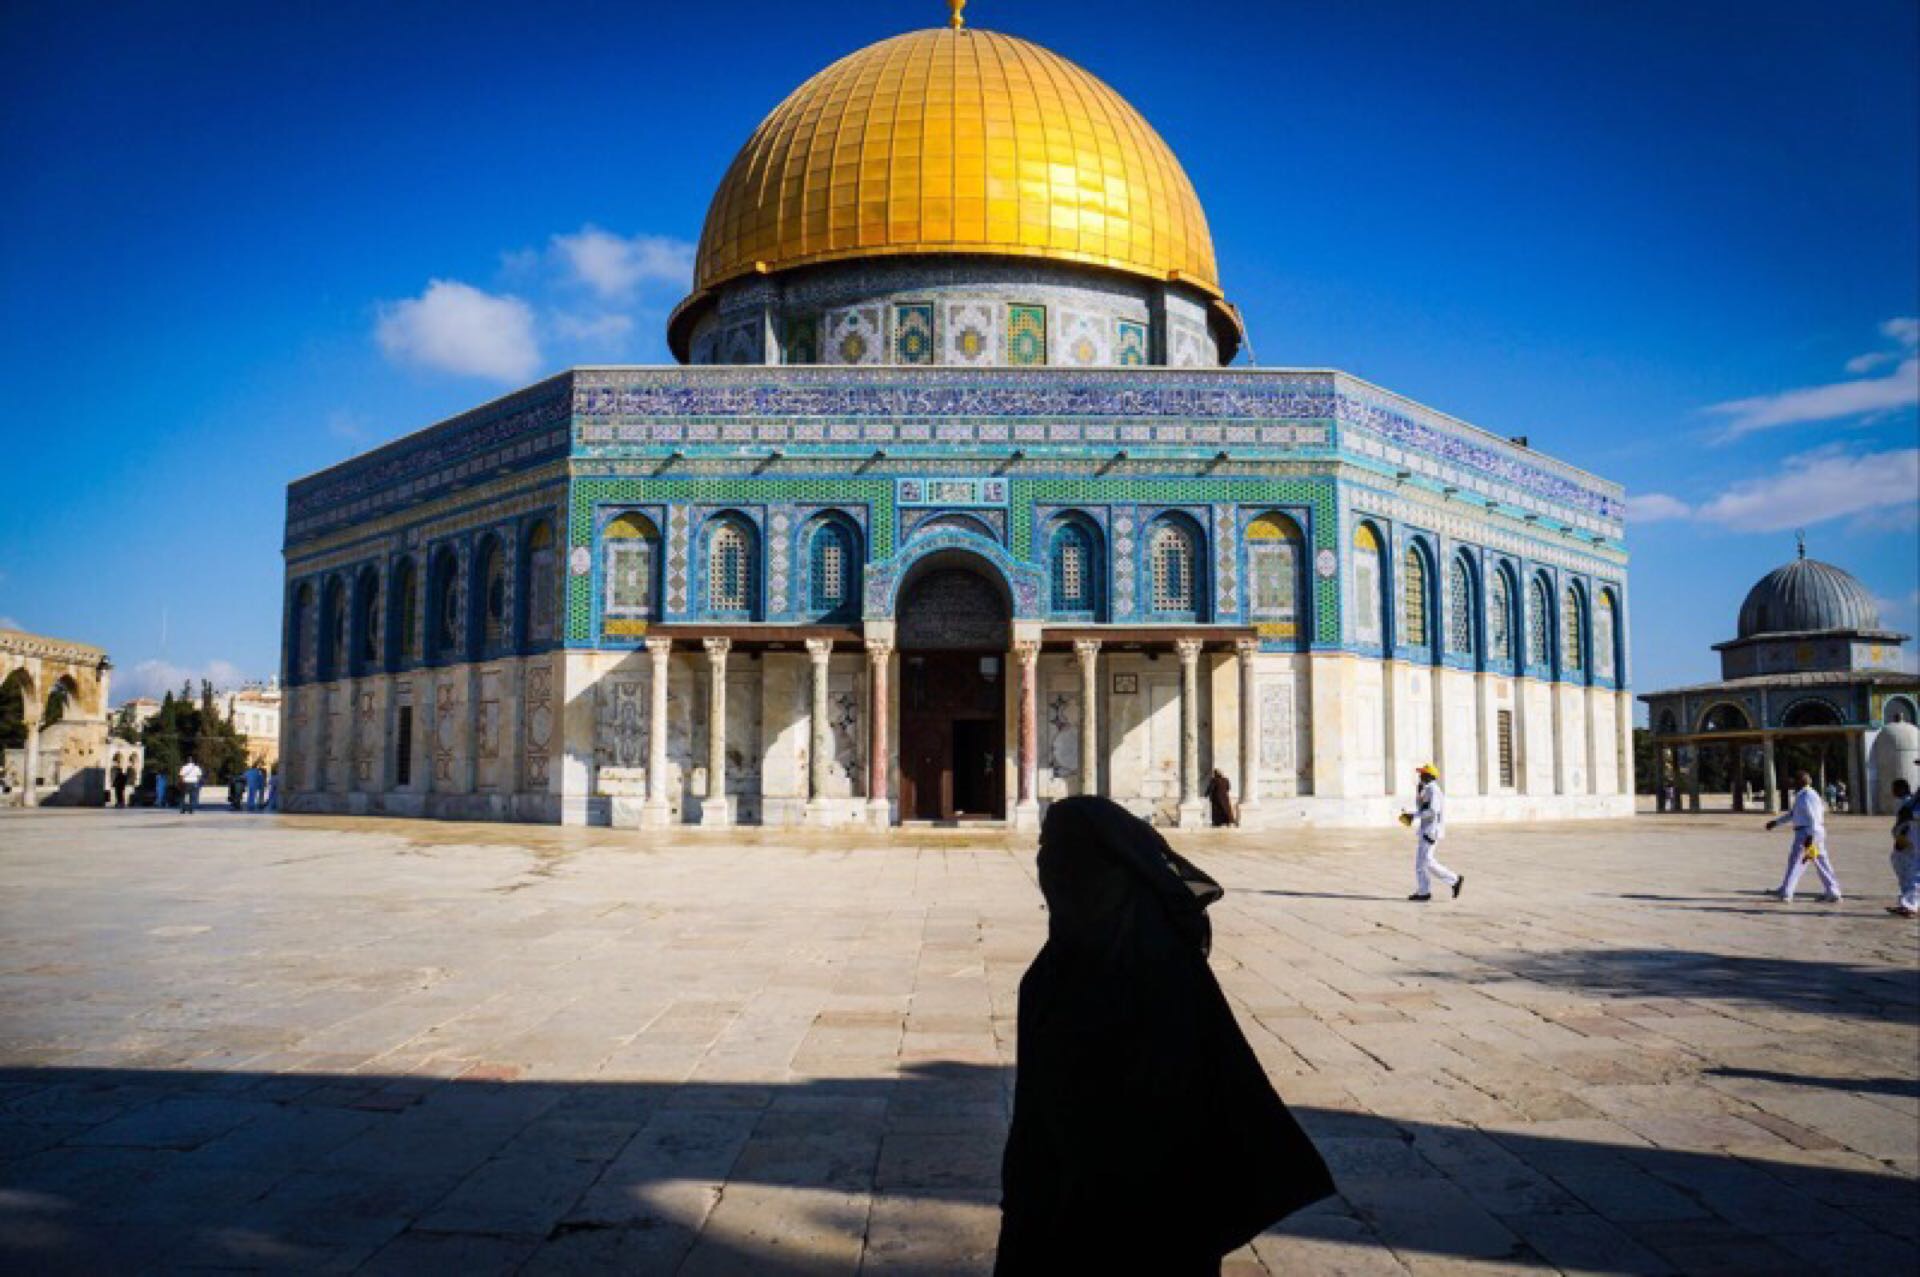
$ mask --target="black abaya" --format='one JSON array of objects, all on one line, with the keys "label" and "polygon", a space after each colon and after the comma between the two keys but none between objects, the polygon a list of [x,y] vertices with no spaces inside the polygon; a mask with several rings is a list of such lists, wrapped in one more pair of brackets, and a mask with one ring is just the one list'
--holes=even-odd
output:
[{"label": "black abaya", "polygon": [[1003,1216],[996,1275],[1122,1272],[1165,1275],[1218,1273],[1220,1259],[1278,1220],[1334,1191],[1326,1166],[1268,1082],[1207,964],[1211,930],[1203,910],[1223,893],[1213,880],[1172,851],[1153,829],[1108,800],[1087,797],[1053,803],[1043,827],[1037,868],[1050,913],[1049,939],[1020,983],[1015,1112],[1003,1163]]}]

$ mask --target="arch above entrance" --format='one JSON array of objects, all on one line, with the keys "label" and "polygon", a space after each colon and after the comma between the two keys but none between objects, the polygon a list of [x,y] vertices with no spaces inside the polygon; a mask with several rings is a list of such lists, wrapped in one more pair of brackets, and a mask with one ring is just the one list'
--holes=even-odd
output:
[{"label": "arch above entrance", "polygon": [[1006,652],[1012,644],[1012,605],[1004,580],[987,564],[967,551],[953,550],[921,559],[905,578],[898,593],[897,645],[901,651],[961,651]]},{"label": "arch above entrance", "polygon": [[897,617],[904,586],[919,575],[918,566],[931,561],[948,562],[982,573],[1004,593],[1012,620],[1036,620],[1041,618],[1045,578],[1041,569],[1018,562],[1002,546],[981,536],[953,530],[943,530],[915,539],[886,561],[867,565],[864,578],[865,618],[883,620]]}]

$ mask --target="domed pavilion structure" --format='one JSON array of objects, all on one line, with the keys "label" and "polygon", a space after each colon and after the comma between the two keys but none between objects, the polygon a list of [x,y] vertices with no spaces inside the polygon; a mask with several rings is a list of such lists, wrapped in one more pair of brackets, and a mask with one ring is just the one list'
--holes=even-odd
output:
[{"label": "domed pavilion structure", "polygon": [[1920,677],[1902,668],[1902,647],[1909,636],[1883,628],[1874,598],[1859,580],[1841,568],[1807,557],[1803,540],[1795,559],[1771,571],[1752,587],[1739,610],[1736,638],[1714,645],[1723,665],[1721,681],[1645,694],[1662,775],[1683,778],[1684,803],[1700,811],[1702,754],[1721,750],[1736,809],[1744,808],[1748,784],[1759,784],[1762,810],[1772,810],[1788,768],[1805,767],[1824,790],[1830,778],[1846,783],[1852,810],[1874,811],[1894,775],[1882,775],[1875,741],[1885,727],[1920,720]]},{"label": "domed pavilion structure", "polygon": [[881,41],[822,69],[775,106],[724,170],[701,233],[692,287],[667,326],[677,367],[577,367],[291,485],[286,518],[284,796],[290,809],[649,826],[1001,820],[1028,827],[1057,796],[1103,792],[1166,824],[1202,820],[1201,778],[1225,771],[1249,826],[1381,822],[1409,800],[1415,766],[1436,762],[1460,818],[1529,819],[1626,814],[1632,795],[1622,491],[1618,486],[1341,372],[1234,365],[1245,344],[1197,191],[1171,147],[1117,91],[1057,52],[958,20]]}]

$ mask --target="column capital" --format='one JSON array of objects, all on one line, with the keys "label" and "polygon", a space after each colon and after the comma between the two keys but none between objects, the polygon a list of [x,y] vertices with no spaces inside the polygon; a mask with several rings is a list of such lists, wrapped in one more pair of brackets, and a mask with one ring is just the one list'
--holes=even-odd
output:
[{"label": "column capital", "polygon": [[1084,665],[1090,663],[1096,659],[1103,646],[1101,639],[1075,639],[1073,645],[1074,651],[1077,659]]},{"label": "column capital", "polygon": [[1242,638],[1234,640],[1234,649],[1237,657],[1243,664],[1251,661],[1260,651],[1260,640],[1256,638]]},{"label": "column capital", "polygon": [[660,660],[670,656],[673,648],[674,640],[670,637],[649,637],[644,640],[645,649],[653,659]]},{"label": "column capital", "polygon": [[1175,640],[1175,647],[1179,658],[1183,665],[1196,664],[1204,646],[1204,640],[1196,638],[1181,638]]},{"label": "column capital", "polygon": [[1035,666],[1041,647],[1040,642],[1033,640],[1020,640],[1011,645],[1013,654],[1023,668],[1030,671]]},{"label": "column capital", "polygon": [[717,660],[724,659],[730,651],[731,638],[723,636],[710,636],[702,639],[703,646],[710,660]]},{"label": "column capital", "polygon": [[890,658],[893,653],[895,645],[891,638],[882,639],[869,637],[864,641],[868,658],[871,664],[879,664]]},{"label": "column capital", "polygon": [[810,638],[805,640],[805,647],[812,661],[816,664],[823,664],[827,662],[833,650],[834,642],[831,638]]}]

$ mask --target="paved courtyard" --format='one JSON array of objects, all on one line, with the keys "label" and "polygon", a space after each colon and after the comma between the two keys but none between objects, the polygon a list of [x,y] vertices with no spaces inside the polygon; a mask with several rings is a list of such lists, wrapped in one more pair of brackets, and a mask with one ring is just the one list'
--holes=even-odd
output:
[{"label": "paved courtyard", "polygon": [[[423,1272],[986,1273],[991,1265],[999,1153],[1011,1097],[1016,982],[1045,933],[1028,844],[1005,835],[702,836],[235,815],[50,811],[0,814],[0,1260],[11,1271],[174,1271],[199,1267]],[[1176,836],[1229,890],[1215,910],[1215,965],[1254,1048],[1333,1166],[1343,1192],[1230,1260],[1232,1273],[1911,1271],[1920,1233],[1920,999],[1915,924],[1888,917],[1884,821],[1838,819],[1833,843],[1847,903],[1768,902],[1785,846],[1750,817],[1644,817],[1630,824],[1458,830],[1444,857],[1470,878],[1460,902],[1409,905],[1410,856],[1403,833]]]}]

